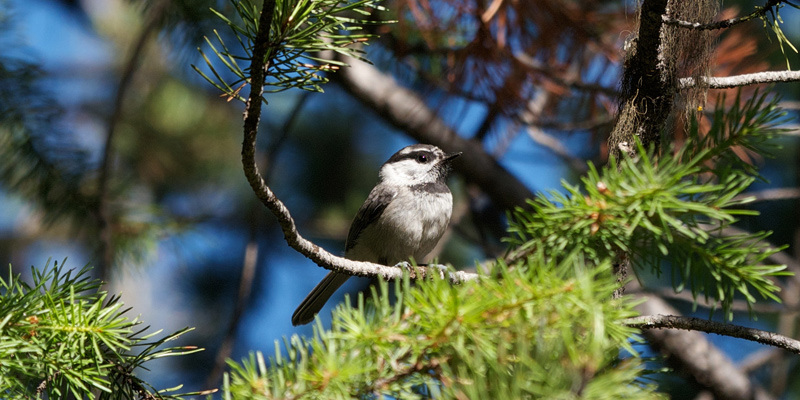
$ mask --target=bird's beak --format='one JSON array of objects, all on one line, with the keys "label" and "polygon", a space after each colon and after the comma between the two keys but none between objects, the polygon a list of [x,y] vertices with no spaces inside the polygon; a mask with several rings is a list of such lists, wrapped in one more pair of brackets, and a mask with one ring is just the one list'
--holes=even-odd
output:
[{"label": "bird's beak", "polygon": [[443,160],[441,161],[444,163],[449,163],[453,161],[456,158],[462,155],[462,152],[456,152],[458,153],[454,153],[446,154]]}]

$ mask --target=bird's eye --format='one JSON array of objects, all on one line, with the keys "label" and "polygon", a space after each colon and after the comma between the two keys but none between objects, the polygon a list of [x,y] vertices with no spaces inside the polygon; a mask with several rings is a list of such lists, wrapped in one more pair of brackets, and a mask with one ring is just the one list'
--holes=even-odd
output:
[{"label": "bird's eye", "polygon": [[419,163],[427,163],[428,161],[428,156],[423,154],[421,154],[417,156],[416,159]]}]

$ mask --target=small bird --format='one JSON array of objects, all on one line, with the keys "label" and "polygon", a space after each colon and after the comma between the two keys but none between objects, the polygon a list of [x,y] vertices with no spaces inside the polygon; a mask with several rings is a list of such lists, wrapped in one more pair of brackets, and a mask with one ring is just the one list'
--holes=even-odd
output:
[{"label": "small bird", "polygon": [[[462,153],[446,154],[434,145],[417,144],[403,148],[389,158],[380,168],[378,184],[374,187],[358,211],[351,225],[345,245],[345,257],[352,260],[373,262],[384,265],[393,265],[411,259],[421,261],[437,244],[446,230],[451,217],[453,201],[446,180],[452,161]],[[292,315],[292,324],[296,326],[311,322],[330,297],[351,276],[331,271],[307,296]]]}]

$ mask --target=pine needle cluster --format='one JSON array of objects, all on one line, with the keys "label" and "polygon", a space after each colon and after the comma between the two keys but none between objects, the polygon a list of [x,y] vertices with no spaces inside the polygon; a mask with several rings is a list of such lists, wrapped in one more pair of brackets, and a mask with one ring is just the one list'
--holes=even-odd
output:
[{"label": "pine needle cluster", "polygon": [[158,391],[135,374],[149,361],[160,358],[193,353],[202,350],[192,346],[162,348],[162,344],[175,339],[191,329],[185,329],[159,339],[154,338],[160,331],[146,334],[138,318],[129,318],[124,314],[129,311],[119,299],[100,289],[100,281],[89,279],[89,266],[78,270],[69,270],[56,262],[41,269],[31,268],[33,282],[29,284],[10,271],[6,277],[0,277],[0,373],[0,398],[63,398],[136,399],[175,398],[170,394],[181,387]]},{"label": "pine needle cluster", "polygon": [[[376,0],[275,0],[274,5],[274,14],[270,27],[268,48],[265,57],[268,93],[294,88],[322,92],[321,84],[328,82],[326,73],[335,71],[347,64],[335,59],[336,54],[363,60],[360,45],[375,35],[364,32],[362,26],[373,23],[367,18],[371,13],[383,9]],[[225,36],[214,30],[216,42],[206,37],[206,43],[225,68],[220,71],[203,50],[199,49],[213,78],[196,66],[192,68],[231,99],[246,100],[239,93],[249,83],[251,72],[240,66],[240,62],[248,63],[253,57],[253,48],[258,33],[260,10],[251,0],[232,1],[238,17],[233,20],[212,9],[213,13],[228,25],[238,46],[232,49],[226,42]]]},{"label": "pine needle cluster", "polygon": [[455,285],[439,278],[411,284],[407,278],[393,284],[398,301],[390,303],[390,285],[383,281],[373,292],[374,305],[366,305],[362,295],[355,306],[345,303],[335,310],[331,330],[324,330],[318,322],[312,340],[294,336],[282,348],[276,343],[276,357],[267,362],[259,352],[240,363],[231,363],[232,371],[223,390],[236,399],[311,398],[337,399],[342,398],[466,398],[518,399],[525,398],[654,398],[651,387],[636,380],[642,370],[639,359],[632,357],[619,360],[620,348],[635,354],[630,341],[636,331],[619,322],[634,315],[631,299],[612,300],[616,284],[608,264],[588,268],[578,254],[568,255],[558,263],[540,251],[513,265],[497,264],[495,271],[500,278]]},{"label": "pine needle cluster", "polygon": [[690,140],[672,154],[656,158],[640,147],[637,159],[614,160],[600,171],[592,165],[580,186],[563,183],[566,194],[554,191],[529,202],[533,211],[520,209],[513,213],[509,240],[512,259],[535,249],[546,249],[549,254],[568,254],[578,251],[592,265],[611,261],[619,254],[630,254],[634,259],[634,268],[659,274],[668,266],[675,291],[688,288],[695,298],[700,295],[716,300],[728,318],[732,318],[731,304],[736,296],[742,296],[751,306],[758,297],[779,301],[775,294],[779,289],[772,277],[784,275],[785,266],[767,264],[767,259],[781,248],[771,247],[765,240],[771,232],[729,234],[722,232],[742,216],[759,214],[744,207],[754,198],[740,195],[759,177],[754,166],[744,161],[736,152],[745,149],[767,156],[769,139],[781,131],[777,126],[785,114],[776,106],[778,100],[757,94],[745,101],[738,97],[734,105],[728,109],[723,106],[725,98],[720,98],[713,116],[713,122],[708,134],[700,135],[696,120],[691,124]]}]

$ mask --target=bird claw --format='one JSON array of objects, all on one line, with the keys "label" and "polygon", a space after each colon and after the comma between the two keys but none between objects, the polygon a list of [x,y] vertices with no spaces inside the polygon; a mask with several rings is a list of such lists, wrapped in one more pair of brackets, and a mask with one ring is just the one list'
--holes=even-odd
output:
[{"label": "bird claw", "polygon": [[440,276],[443,278],[449,273],[449,269],[447,265],[439,264],[420,264],[414,265],[406,261],[402,261],[394,265],[395,266],[409,271],[413,271],[417,268],[426,268],[431,269],[431,272],[438,270]]},{"label": "bird claw", "polygon": [[412,269],[413,265],[405,260],[394,265],[396,267],[408,270]]}]

